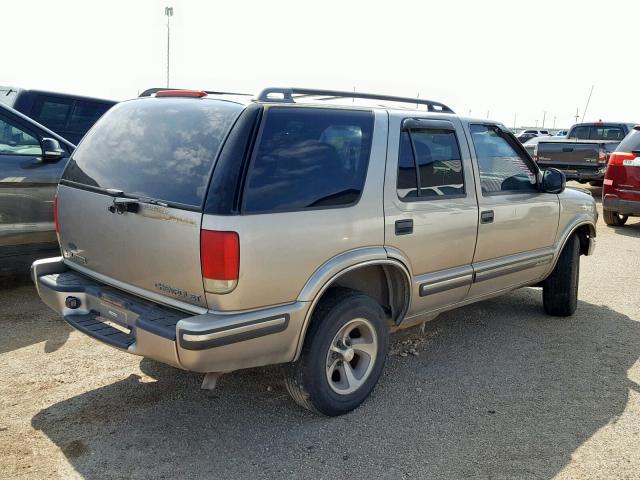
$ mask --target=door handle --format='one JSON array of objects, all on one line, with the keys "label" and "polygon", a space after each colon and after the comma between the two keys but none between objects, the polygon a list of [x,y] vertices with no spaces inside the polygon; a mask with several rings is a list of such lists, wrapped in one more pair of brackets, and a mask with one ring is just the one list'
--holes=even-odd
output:
[{"label": "door handle", "polygon": [[397,220],[395,223],[395,235],[405,235],[413,233],[413,219],[404,219],[402,220]]},{"label": "door handle", "polygon": [[494,220],[494,211],[492,210],[489,210],[481,212],[481,223],[484,224],[492,223]]}]

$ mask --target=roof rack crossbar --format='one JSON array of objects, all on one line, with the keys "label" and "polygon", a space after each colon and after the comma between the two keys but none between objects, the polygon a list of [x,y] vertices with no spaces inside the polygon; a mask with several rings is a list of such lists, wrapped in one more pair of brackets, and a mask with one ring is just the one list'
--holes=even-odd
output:
[{"label": "roof rack crossbar", "polygon": [[311,96],[330,97],[330,99],[351,98],[378,100],[427,106],[428,110],[434,112],[454,113],[452,109],[442,103],[425,99],[382,95],[358,92],[330,90],[299,88],[283,88],[271,87],[263,90],[257,97],[257,101],[264,102],[272,102],[295,103],[294,95],[301,96]]}]

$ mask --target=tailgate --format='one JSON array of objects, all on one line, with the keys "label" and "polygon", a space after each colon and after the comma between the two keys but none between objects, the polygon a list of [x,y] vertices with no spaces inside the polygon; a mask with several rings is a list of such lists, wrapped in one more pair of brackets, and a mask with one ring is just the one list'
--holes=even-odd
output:
[{"label": "tailgate", "polygon": [[65,185],[60,185],[58,192],[58,216],[61,250],[68,264],[107,283],[124,288],[145,297],[155,299],[166,297],[164,303],[174,305],[175,301],[206,308],[200,264],[200,233],[201,213],[145,203],[140,203],[137,213],[126,212],[121,214],[109,211],[115,197]]},{"label": "tailgate", "polygon": [[206,306],[200,259],[200,231],[203,205],[211,173],[220,145],[243,107],[239,104],[211,99],[161,97],[122,102],[107,112],[87,134],[74,152],[62,176],[57,197],[57,214],[61,249],[68,265],[102,282],[150,299],[190,311],[197,311]]},{"label": "tailgate", "polygon": [[600,145],[596,143],[547,142],[539,142],[538,146],[537,155],[539,164],[583,166],[590,166],[597,167],[600,150]]}]

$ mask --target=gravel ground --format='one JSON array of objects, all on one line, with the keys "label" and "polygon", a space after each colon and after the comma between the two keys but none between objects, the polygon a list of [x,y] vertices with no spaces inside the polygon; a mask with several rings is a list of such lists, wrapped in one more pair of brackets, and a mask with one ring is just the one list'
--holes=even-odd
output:
[{"label": "gravel ground", "polygon": [[543,314],[540,289],[525,289],[445,314],[427,325],[423,334],[415,330],[397,335],[382,379],[370,399],[352,414],[332,419],[317,417],[295,406],[284,389],[278,367],[243,371],[223,377],[214,393],[199,390],[202,375],[183,372],[111,349],[73,331],[40,302],[30,284],[0,291],[0,320],[4,333],[0,338],[0,478],[360,478],[506,479],[525,478],[640,478],[640,219],[630,219],[629,226],[614,229],[599,224],[597,255],[582,259],[580,301],[576,315],[568,319],[549,318]]}]

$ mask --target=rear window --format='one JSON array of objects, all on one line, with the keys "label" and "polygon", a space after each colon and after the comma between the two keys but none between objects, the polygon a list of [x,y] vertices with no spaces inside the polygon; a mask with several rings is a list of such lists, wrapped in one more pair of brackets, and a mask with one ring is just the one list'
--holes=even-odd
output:
[{"label": "rear window", "polygon": [[627,152],[640,151],[640,130],[633,129],[624,139],[620,144],[617,149],[617,151]]},{"label": "rear window", "polygon": [[286,107],[271,107],[267,113],[266,120],[249,174],[244,195],[244,213],[260,213],[346,206],[356,203],[362,191],[369,159],[373,126],[373,112],[330,109]]},{"label": "rear window", "polygon": [[592,125],[584,125],[573,128],[568,138],[572,138],[588,140],[619,141],[625,137],[625,130],[620,126]]},{"label": "rear window", "polygon": [[219,149],[226,134],[243,107],[237,103],[205,99],[199,100],[175,98],[157,99],[153,98],[120,103],[107,112],[87,134],[75,151],[63,175],[62,179],[94,187],[122,190],[125,194],[196,207],[201,207],[205,195],[210,173]]}]

